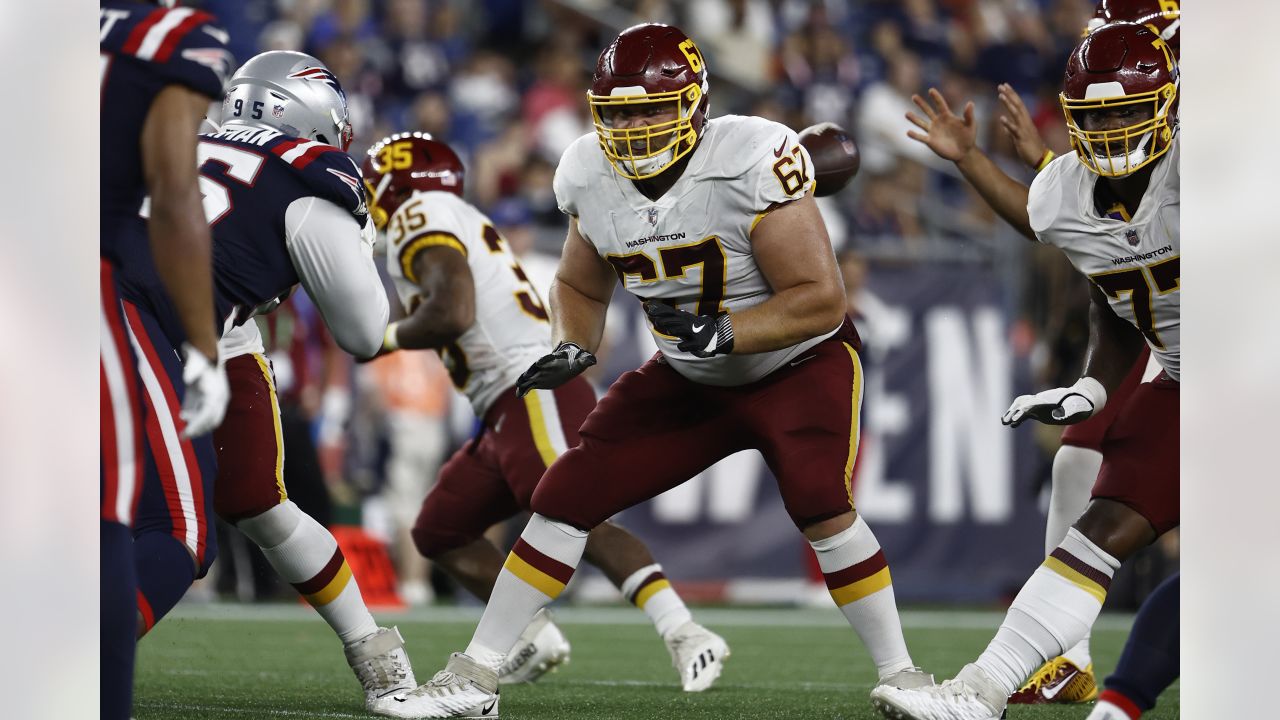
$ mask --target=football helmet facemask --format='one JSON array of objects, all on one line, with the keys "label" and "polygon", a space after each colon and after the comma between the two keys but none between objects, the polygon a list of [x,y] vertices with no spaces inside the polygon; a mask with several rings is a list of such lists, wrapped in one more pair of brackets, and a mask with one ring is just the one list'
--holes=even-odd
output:
[{"label": "football helmet facemask", "polygon": [[[705,61],[693,41],[676,27],[651,23],[634,26],[623,31],[600,55],[587,97],[600,146],[606,157],[619,174],[631,180],[641,180],[658,175],[693,150],[706,122],[709,89]],[[637,117],[641,122],[626,122],[628,117]],[[647,119],[657,120],[652,124],[642,124]]]},{"label": "football helmet facemask", "polygon": [[459,196],[463,193],[465,170],[457,154],[446,144],[436,140],[428,133],[413,132],[395,134],[381,139],[369,149],[361,167],[371,217],[378,229],[382,229],[401,204],[416,191],[446,191]]},{"label": "football helmet facemask", "polygon": [[[1093,172],[1108,177],[1126,176],[1154,161],[1169,150],[1177,124],[1179,74],[1177,62],[1168,44],[1148,27],[1133,23],[1120,22],[1107,24],[1082,39],[1070,56],[1064,76],[1064,87],[1060,97],[1071,142],[1081,162]],[[1088,113],[1124,113],[1140,118],[1124,126],[1086,129]]]}]

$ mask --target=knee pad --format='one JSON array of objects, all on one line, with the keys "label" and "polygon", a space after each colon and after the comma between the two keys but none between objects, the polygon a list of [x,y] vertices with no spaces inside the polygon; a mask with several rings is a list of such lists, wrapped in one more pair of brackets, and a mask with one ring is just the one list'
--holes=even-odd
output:
[{"label": "knee pad", "polygon": [[287,500],[265,511],[237,522],[236,527],[258,546],[264,548],[271,548],[279,545],[289,538],[301,522],[303,513],[291,500]]}]

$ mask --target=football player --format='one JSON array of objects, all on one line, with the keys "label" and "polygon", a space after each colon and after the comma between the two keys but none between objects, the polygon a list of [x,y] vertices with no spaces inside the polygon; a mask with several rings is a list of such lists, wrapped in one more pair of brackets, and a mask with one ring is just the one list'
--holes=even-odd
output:
[{"label": "football player", "polygon": [[[529,509],[532,495],[546,468],[579,440],[578,428],[595,405],[595,394],[585,379],[575,378],[554,390],[536,390],[518,398],[514,387],[521,372],[550,350],[551,331],[547,309],[504,239],[487,217],[462,199],[464,170],[456,154],[445,144],[419,133],[388,136],[371,148],[362,168],[369,192],[371,214],[388,235],[388,269],[409,317],[387,326],[384,350],[432,348],[439,352],[457,389],[465,394],[484,425],[480,435],[458,450],[440,470],[438,481],[424,501],[412,533],[416,547],[478,597],[487,601],[503,567],[503,555],[483,534],[492,525]],[[666,644],[685,691],[697,692],[712,686],[730,649],[722,638],[698,625],[642,541],[608,520],[592,529],[585,550],[586,559],[602,569],[629,601],[646,612]],[[534,618],[499,669],[500,683],[530,682],[568,659],[569,643],[542,610]]]},{"label": "football player", "polygon": [[693,40],[673,26],[644,23],[624,30],[600,55],[587,98],[596,130],[571,144],[562,157],[553,183],[559,206],[569,217],[568,235],[549,301],[554,351],[536,360],[516,383],[519,396],[547,397],[542,391],[561,388],[594,363],[609,301],[618,281],[644,303],[660,353],[616,381],[581,426],[579,444],[560,455],[543,476],[531,500],[533,515],[504,565],[467,652],[452,655],[445,671],[404,698],[403,717],[497,716],[499,697],[496,671],[528,622],[563,590],[585,552],[591,532],[617,512],[658,495],[734,452],[757,448],[775,473],[787,510],[816,551],[833,598],[868,649],[882,683],[908,687],[932,683],[932,678],[914,667],[903,638],[886,560],[872,531],[854,511],[849,481],[858,445],[862,383],[857,334],[845,314],[844,291],[825,227],[813,199],[810,158],[790,128],[758,117],[708,117],[708,76],[704,59]]},{"label": "football player", "polygon": [[[929,90],[930,103],[918,96],[912,98],[925,117],[909,113],[907,117],[924,132],[910,131],[908,136],[923,143],[944,159],[951,160],[989,205],[1026,238],[1036,240],[1027,215],[1028,188],[1006,174],[975,145],[976,133],[972,102],[965,106],[962,117],[956,115],[936,88]],[[1102,462],[1101,443],[1117,412],[1142,379],[1160,371],[1145,347],[1128,375],[1111,396],[1108,406],[1087,420],[1065,427],[1052,467],[1051,491],[1045,538],[1046,555],[1063,541],[1069,527],[1083,513]],[[1010,699],[1010,704],[1081,703],[1094,701],[1098,695],[1087,634],[1079,643],[1045,664]],[[1180,11],[1175,0],[1102,0],[1085,30],[1086,35],[1112,21],[1129,21],[1152,25],[1168,43],[1176,58]],[[1055,157],[1038,134],[1025,106],[1010,85],[1001,84],[997,94],[1006,114],[1000,121],[1015,144],[1019,156],[1034,170],[1042,170]],[[1122,204],[1107,209],[1114,218],[1127,219]]]},{"label": "football player", "polygon": [[299,52],[265,52],[247,61],[227,83],[217,131],[200,136],[201,174],[214,235],[214,276],[220,311],[232,320],[220,343],[232,389],[227,421],[214,433],[218,464],[214,502],[217,513],[257,544],[270,564],[325,619],[343,644],[346,658],[363,688],[366,709],[378,713],[392,695],[417,685],[398,630],[378,627],[365,605],[355,578],[332,534],[290,500],[284,483],[284,453],[279,406],[273,376],[256,323],[245,320],[250,313],[267,311],[299,284],[306,290],[339,347],[360,358],[376,354],[386,327],[390,307],[372,259],[372,231],[356,164],[345,152],[352,138],[345,95],[335,76],[317,59]]},{"label": "football player", "polygon": [[[100,121],[100,241],[101,321],[100,344],[101,427],[100,440],[101,525],[100,640],[100,711],[103,718],[129,718],[136,629],[137,576],[153,577],[171,570],[147,556],[136,557],[132,535],[143,479],[143,444],[142,381],[148,371],[133,351],[119,298],[119,274],[137,263],[153,264],[161,281],[159,289],[173,306],[186,341],[163,345],[171,356],[180,348],[188,363],[188,373],[173,380],[174,417],[166,415],[172,430],[194,436],[208,433],[222,418],[227,400],[227,381],[217,357],[217,335],[214,328],[209,229],[201,219],[194,132],[210,101],[218,97],[233,61],[226,48],[227,36],[208,13],[113,0],[100,7],[101,96]],[[191,562],[180,544],[179,574],[190,573]],[[139,218],[139,206],[150,193],[151,220]]]},{"label": "football player", "polygon": [[[1113,573],[1123,560],[1179,524],[1179,401],[1180,317],[1179,226],[1180,182],[1177,119],[1179,80],[1177,62],[1166,41],[1148,27],[1132,23],[1109,23],[1085,37],[1069,57],[1060,98],[1075,153],[1054,159],[1036,178],[1029,192],[1028,219],[1039,240],[1060,247],[1091,284],[1090,337],[1083,377],[1072,386],[1017,398],[1001,420],[1015,427],[1029,418],[1057,425],[1077,423],[1104,409],[1146,344],[1163,369],[1152,381],[1141,383],[1123,403],[1101,442],[1103,461],[1086,510],[1019,592],[995,638],[979,658],[942,686],[911,689],[875,688],[872,701],[886,717],[916,720],[993,720],[1001,715],[1009,698],[1043,662],[1061,654],[1086,635],[1102,606]],[[1119,206],[1124,214],[1116,218],[1110,209]]]}]

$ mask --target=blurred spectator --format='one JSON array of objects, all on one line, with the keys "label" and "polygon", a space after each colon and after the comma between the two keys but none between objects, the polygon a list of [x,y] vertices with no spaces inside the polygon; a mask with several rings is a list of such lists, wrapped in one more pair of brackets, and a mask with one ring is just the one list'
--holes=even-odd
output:
[{"label": "blurred spectator", "polygon": [[862,170],[874,173],[890,172],[900,158],[949,172],[949,164],[943,162],[926,147],[908,138],[905,132],[913,127],[905,118],[905,113],[916,108],[911,101],[912,94],[921,92],[924,86],[919,59],[911,51],[901,50],[890,64],[887,80],[873,83],[864,93],[859,110],[857,125],[857,136],[862,154]]},{"label": "blurred spectator", "polygon": [[774,40],[774,24],[769,4],[764,0],[703,0],[689,5],[686,14],[686,32],[697,41],[708,61],[709,67],[756,92],[765,90],[770,81],[771,57]]},{"label": "blurred spectator", "polygon": [[389,530],[401,597],[409,605],[429,604],[434,596],[429,583],[429,562],[416,551],[411,532],[422,502],[433,485],[448,450],[446,421],[452,389],[448,374],[435,352],[427,351],[403,351],[380,357],[361,367],[362,387],[372,392],[385,422],[387,453],[384,469],[386,481],[382,497],[391,526]]}]

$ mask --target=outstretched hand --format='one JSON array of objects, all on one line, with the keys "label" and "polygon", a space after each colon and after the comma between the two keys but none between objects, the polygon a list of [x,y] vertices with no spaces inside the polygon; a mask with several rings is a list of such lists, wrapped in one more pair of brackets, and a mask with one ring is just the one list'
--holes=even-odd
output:
[{"label": "outstretched hand", "polygon": [[1032,169],[1037,169],[1047,153],[1047,147],[1040,135],[1024,103],[1016,91],[1008,83],[1003,83],[998,86],[998,98],[1006,114],[1000,117],[1001,124],[1012,140],[1019,158]]},{"label": "outstretched hand", "polygon": [[955,162],[961,161],[976,144],[976,126],[974,118],[974,105],[971,100],[963,107],[963,117],[957,116],[937,88],[930,88],[928,92],[931,103],[918,95],[912,95],[912,101],[925,114],[924,119],[912,112],[906,113],[906,118],[924,132],[913,130],[907,132],[908,137],[924,144],[941,158]]}]

